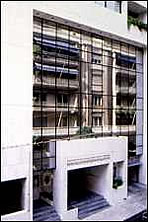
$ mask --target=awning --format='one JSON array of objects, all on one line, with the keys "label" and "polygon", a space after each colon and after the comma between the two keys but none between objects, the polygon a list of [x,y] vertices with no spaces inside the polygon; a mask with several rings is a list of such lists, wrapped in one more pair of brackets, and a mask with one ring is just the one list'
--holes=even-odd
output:
[{"label": "awning", "polygon": [[134,162],[130,161],[128,163],[128,167],[139,166],[143,164],[138,160],[136,161],[132,161]]},{"label": "awning", "polygon": [[[71,44],[60,41],[57,41],[45,39],[43,37],[42,42],[43,40],[43,46],[54,48],[57,48],[65,50],[69,50],[71,52],[75,53],[79,53],[79,49],[78,49],[74,46]],[[35,40],[37,44],[41,44],[41,38],[34,37],[34,41]]]},{"label": "awning", "polygon": [[65,68],[61,67],[57,67],[53,66],[43,65],[41,67],[41,64],[35,63],[34,65],[34,69],[39,70],[43,69],[44,71],[53,72],[61,72],[65,74],[69,74],[78,75],[79,74],[78,70]]},{"label": "awning", "polygon": [[121,62],[132,63],[136,63],[136,58],[134,57],[129,56],[118,53],[116,53],[116,59],[120,60]]}]

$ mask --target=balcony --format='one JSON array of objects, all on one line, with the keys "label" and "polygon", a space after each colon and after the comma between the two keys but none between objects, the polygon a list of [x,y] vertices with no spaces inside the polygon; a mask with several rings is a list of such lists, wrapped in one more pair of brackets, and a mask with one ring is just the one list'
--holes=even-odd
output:
[{"label": "balcony", "polygon": [[[58,105],[57,103],[56,112],[56,113],[61,112],[63,112],[71,114],[78,112],[78,108],[76,107],[69,107],[68,109],[68,106],[63,106],[60,104]],[[42,105],[42,111],[45,112],[49,112],[54,113],[55,111],[55,107],[54,103],[52,106],[52,104],[48,105],[48,104],[44,102]],[[38,103],[34,103],[33,110],[33,111],[37,112],[41,112],[41,107],[40,103],[36,104]]]},{"label": "balcony", "polygon": [[[64,58],[64,56],[60,56],[62,57],[57,57],[56,60],[56,65],[58,66],[62,66],[66,67],[69,66],[69,69],[76,68],[76,70],[79,66],[79,62],[78,61],[74,61],[73,59],[73,61],[69,59],[69,62],[67,57]],[[43,55],[43,63],[50,65],[55,65],[55,56],[52,52],[48,52],[48,54]],[[35,55],[34,54],[34,59],[36,63],[40,64],[41,62],[41,55],[39,54]]]},{"label": "balcony", "polygon": [[141,165],[141,163],[138,156],[133,156],[135,157],[130,157],[128,161],[128,167],[136,166]]},{"label": "balcony", "polygon": [[128,35],[132,38],[134,38],[132,39],[138,41],[139,39],[139,42],[143,42],[146,43],[147,35],[147,31],[143,30],[140,31],[138,27],[133,25],[131,25],[129,29],[128,27]]},{"label": "balcony", "polygon": [[[43,130],[43,135],[46,136],[52,136],[54,137],[55,135],[55,131],[56,133],[56,135],[59,136],[68,136],[68,132],[70,136],[71,135],[75,135],[79,129],[79,127],[70,127],[69,129],[69,133],[68,130],[68,126],[66,127],[58,127],[60,128],[56,127],[58,128],[52,127],[44,127],[42,128]],[[33,135],[35,136],[39,136],[41,135],[41,127],[33,127]]]},{"label": "balcony", "polygon": [[117,85],[116,86],[116,93],[127,94],[136,94],[136,87],[134,86],[129,87],[127,86],[121,86],[121,87]]},{"label": "balcony", "polygon": [[113,131],[113,132],[117,133],[118,132],[122,132],[122,133],[126,132],[124,133],[131,132],[135,132],[136,130],[136,125],[119,125],[115,127]]},{"label": "balcony", "polygon": [[[117,134],[123,132],[121,133],[135,132],[136,130],[136,126],[134,125],[127,125],[115,126],[107,125],[104,125],[100,126],[95,126],[92,128],[92,132],[96,134],[108,134],[112,133],[113,134]],[[68,136],[68,133],[71,136],[76,134],[79,130],[79,127],[77,126],[70,126],[69,129],[69,133],[68,130],[68,126],[64,126],[66,127],[56,127],[58,128],[52,127],[43,127],[42,130],[43,136],[50,136],[55,137],[55,131],[57,136]],[[41,134],[41,127],[33,127],[33,135],[36,136],[40,136]]]},{"label": "balcony", "polygon": [[102,94],[103,89],[103,85],[98,85],[96,84],[95,86],[95,82],[93,86],[92,84],[92,91],[97,92],[101,92]]},{"label": "balcony", "polygon": [[[75,79],[70,80],[72,79],[67,80],[69,79],[57,78],[55,80],[55,77],[47,77],[43,76],[42,79],[42,85],[45,87],[47,87],[55,89],[55,84],[56,82],[56,87],[58,88],[72,90],[77,90],[79,87],[79,81],[77,79],[73,80]],[[36,77],[38,76],[33,76],[33,82],[34,86],[39,87],[41,87],[41,78],[40,76]]]},{"label": "balcony", "polygon": [[131,79],[131,77],[136,78],[136,70],[129,70],[127,69],[128,70],[125,69],[124,71],[122,67],[122,71],[118,72],[120,71],[116,71],[117,79],[119,76],[119,80],[123,78],[127,78],[127,80],[129,76]]},{"label": "balcony", "polygon": [[102,65],[95,64],[91,64],[91,69],[94,70],[98,70],[102,71],[103,68]]},{"label": "balcony", "polygon": [[134,113],[136,108],[136,106],[134,105],[129,105],[128,107],[128,104],[123,104],[119,105],[116,105],[116,112],[119,112],[119,114],[124,111],[128,113]]}]

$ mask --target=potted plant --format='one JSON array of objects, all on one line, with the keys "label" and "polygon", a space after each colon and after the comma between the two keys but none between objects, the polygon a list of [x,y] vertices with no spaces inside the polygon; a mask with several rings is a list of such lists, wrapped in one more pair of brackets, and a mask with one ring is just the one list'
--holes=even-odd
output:
[{"label": "potted plant", "polygon": [[123,181],[121,177],[115,177],[113,180],[113,188],[116,189],[120,186],[123,185]]}]

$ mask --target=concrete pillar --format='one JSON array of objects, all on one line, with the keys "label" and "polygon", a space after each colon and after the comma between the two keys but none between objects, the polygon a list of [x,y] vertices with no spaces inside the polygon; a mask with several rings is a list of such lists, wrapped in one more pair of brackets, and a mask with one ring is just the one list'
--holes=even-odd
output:
[{"label": "concrete pillar", "polygon": [[62,220],[63,218],[64,213],[67,211],[67,176],[66,161],[67,162],[65,158],[63,156],[62,158],[62,153],[60,149],[60,146],[57,146],[56,156],[57,160],[56,171],[55,169],[53,180],[53,203],[56,210],[60,216]]},{"label": "concrete pillar", "polygon": [[[113,68],[112,77],[112,88],[113,102],[113,115],[112,119],[113,118],[112,124],[113,130],[116,126],[116,109],[115,111],[116,107],[116,72],[115,68]],[[113,56],[113,67],[117,66],[116,65],[115,62],[116,64],[116,55],[114,51]]]},{"label": "concrete pillar", "polygon": [[144,95],[143,106],[144,111],[143,116],[143,154],[140,159],[141,159],[142,165],[141,167],[140,165],[139,178],[139,182],[145,185],[147,185],[147,47],[144,51],[143,60],[143,85],[144,89],[143,93]]}]

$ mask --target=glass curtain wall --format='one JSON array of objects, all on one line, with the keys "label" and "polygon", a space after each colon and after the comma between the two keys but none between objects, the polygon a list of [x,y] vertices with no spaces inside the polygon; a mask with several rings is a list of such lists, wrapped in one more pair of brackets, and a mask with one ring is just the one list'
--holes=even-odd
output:
[{"label": "glass curtain wall", "polygon": [[[143,54],[142,49],[131,45],[91,33],[76,29],[72,27],[49,21],[45,19],[34,17],[33,44],[33,126],[34,141],[45,141],[63,138],[71,139],[76,138],[85,134],[87,137],[98,136],[126,135],[129,139],[129,159],[139,157],[142,153],[142,143],[143,133],[142,129],[143,109]],[[37,162],[34,157],[34,171],[42,170],[55,167],[54,158],[55,150],[53,150],[52,155],[44,155],[49,153],[50,147],[45,142],[35,146],[34,153],[37,157]],[[47,163],[43,158],[47,159]]]}]

